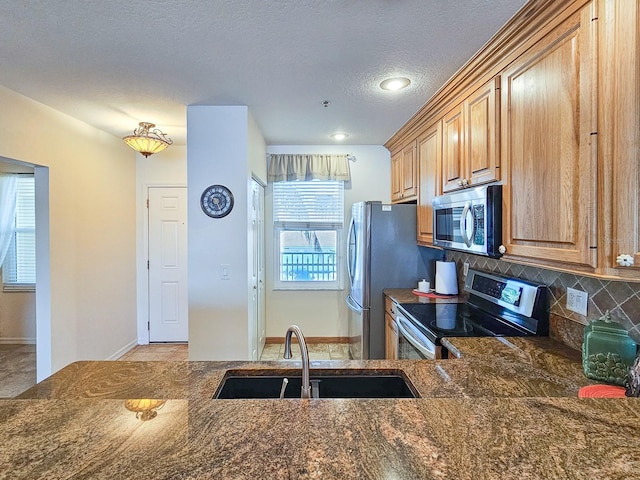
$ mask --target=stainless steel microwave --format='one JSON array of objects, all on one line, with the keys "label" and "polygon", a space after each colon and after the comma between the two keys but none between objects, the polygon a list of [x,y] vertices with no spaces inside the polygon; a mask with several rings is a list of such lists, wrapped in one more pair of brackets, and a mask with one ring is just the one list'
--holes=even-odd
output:
[{"label": "stainless steel microwave", "polygon": [[496,258],[502,256],[499,251],[502,241],[502,185],[490,185],[467,189],[435,197],[432,199],[433,212],[434,245],[443,247]]}]

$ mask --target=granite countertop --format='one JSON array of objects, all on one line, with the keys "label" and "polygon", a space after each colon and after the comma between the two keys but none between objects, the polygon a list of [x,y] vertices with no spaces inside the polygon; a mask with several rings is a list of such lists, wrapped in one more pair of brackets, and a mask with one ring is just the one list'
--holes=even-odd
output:
[{"label": "granite countertop", "polygon": [[[377,370],[401,370],[421,395],[420,399],[216,400],[211,398],[227,370],[250,369],[266,372],[284,366],[276,362],[80,362],[72,364],[13,400],[0,401],[0,438],[5,440],[0,451],[0,479],[62,478],[257,479],[459,479],[630,478],[640,471],[640,399],[577,399],[577,389],[591,383],[582,374],[576,353],[549,339],[448,339],[459,358],[436,361],[312,361],[312,369],[335,370],[358,368]],[[167,401],[155,419],[142,422],[123,406],[125,398],[160,398]],[[301,364],[293,361],[284,367],[294,373]]]}]

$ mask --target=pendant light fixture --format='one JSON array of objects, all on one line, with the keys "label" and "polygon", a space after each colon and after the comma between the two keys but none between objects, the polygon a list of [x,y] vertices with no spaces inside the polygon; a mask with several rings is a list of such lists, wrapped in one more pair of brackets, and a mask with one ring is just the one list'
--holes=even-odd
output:
[{"label": "pendant light fixture", "polygon": [[155,128],[155,124],[147,122],[140,122],[138,128],[134,130],[133,135],[130,135],[123,138],[123,141],[133,149],[137,151],[146,157],[163,150],[174,142],[161,131]]}]

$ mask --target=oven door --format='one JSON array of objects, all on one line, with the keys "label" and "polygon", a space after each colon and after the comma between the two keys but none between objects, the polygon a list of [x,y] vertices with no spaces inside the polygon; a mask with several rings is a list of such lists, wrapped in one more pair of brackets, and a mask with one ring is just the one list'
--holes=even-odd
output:
[{"label": "oven door", "polygon": [[427,359],[432,360],[437,358],[437,346],[415,327],[410,320],[401,315],[397,315],[395,320],[398,330],[398,359],[409,359],[414,360]]}]

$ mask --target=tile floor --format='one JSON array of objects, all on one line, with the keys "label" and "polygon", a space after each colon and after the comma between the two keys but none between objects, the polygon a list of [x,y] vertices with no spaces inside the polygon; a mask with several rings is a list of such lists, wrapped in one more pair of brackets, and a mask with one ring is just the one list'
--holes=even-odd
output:
[{"label": "tile floor", "polygon": [[36,384],[36,345],[0,344],[0,398],[11,398],[21,393]]},{"label": "tile floor", "polygon": [[[348,344],[329,344],[324,343],[320,344],[307,344],[310,360],[349,360],[348,348]],[[284,352],[284,344],[266,344],[261,357],[261,361],[287,361],[283,358]],[[300,355],[298,345],[294,344],[292,347],[292,360],[300,360]]]},{"label": "tile floor", "polygon": [[188,345],[175,343],[158,343],[160,344],[138,345],[130,350],[117,360],[125,361],[188,361]]}]

